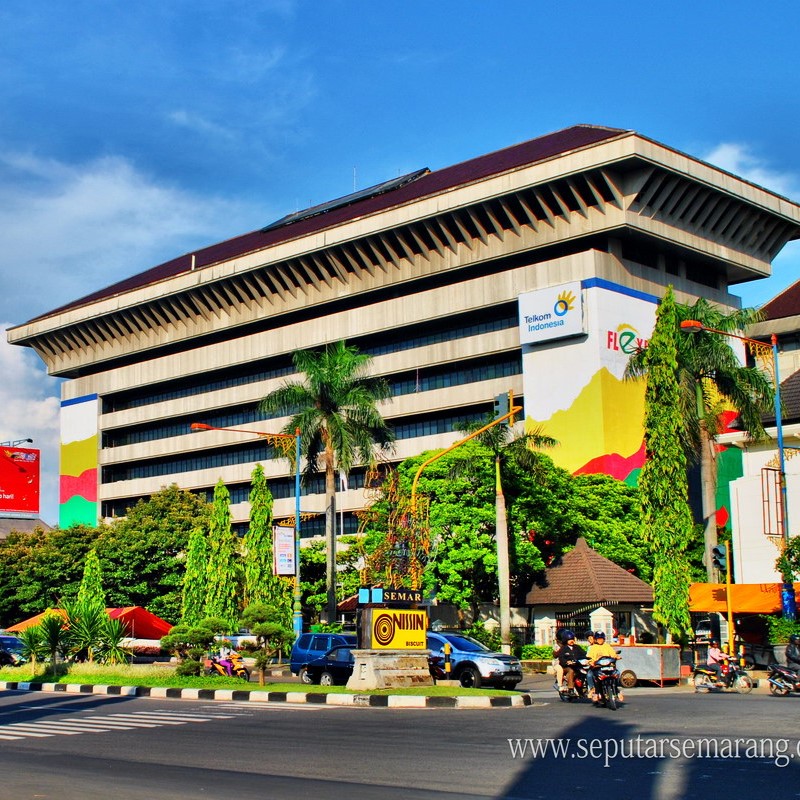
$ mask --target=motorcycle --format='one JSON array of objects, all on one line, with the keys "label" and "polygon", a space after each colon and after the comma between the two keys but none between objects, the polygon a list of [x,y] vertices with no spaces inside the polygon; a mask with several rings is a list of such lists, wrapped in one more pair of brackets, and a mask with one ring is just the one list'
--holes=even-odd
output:
[{"label": "motorcycle", "polygon": [[720,674],[718,678],[714,670],[704,665],[695,665],[692,677],[696,692],[704,689],[709,692],[715,689],[726,691],[735,691],[741,694],[749,693],[753,688],[753,680],[744,668],[737,664],[733,658],[728,658],[720,665]]},{"label": "motorcycle", "polygon": [[767,677],[770,693],[775,696],[786,696],[793,692],[800,692],[800,676],[792,670],[787,667],[775,663],[771,663],[767,666],[769,671]]},{"label": "motorcycle", "polygon": [[573,665],[574,675],[572,690],[566,685],[566,680],[562,681],[561,685],[555,684],[556,689],[562,702],[571,702],[576,699],[585,699],[587,695],[587,681],[588,659],[581,659]]},{"label": "motorcycle", "polygon": [[220,659],[212,655],[207,658],[205,662],[205,674],[208,676],[215,675],[219,675],[227,677],[237,677],[246,681],[250,681],[250,672],[244,665],[242,657],[239,653],[234,651],[230,653],[226,659]]},{"label": "motorcycle", "polygon": [[597,698],[593,704],[597,706],[604,706],[612,710],[616,710],[620,702],[618,686],[619,672],[616,667],[616,659],[608,656],[604,656],[597,659],[592,669],[594,678],[594,688]]}]

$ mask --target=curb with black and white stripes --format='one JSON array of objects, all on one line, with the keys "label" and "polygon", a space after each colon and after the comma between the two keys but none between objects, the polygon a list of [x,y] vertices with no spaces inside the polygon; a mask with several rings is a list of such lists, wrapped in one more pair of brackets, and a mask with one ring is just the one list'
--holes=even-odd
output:
[{"label": "curb with black and white stripes", "polygon": [[479,709],[521,707],[533,705],[533,698],[527,694],[500,696],[431,696],[401,695],[378,695],[290,691],[278,692],[251,690],[179,688],[27,682],[0,681],[0,690],[27,691],[58,693],[103,695],[213,701],[298,704],[359,707]]}]

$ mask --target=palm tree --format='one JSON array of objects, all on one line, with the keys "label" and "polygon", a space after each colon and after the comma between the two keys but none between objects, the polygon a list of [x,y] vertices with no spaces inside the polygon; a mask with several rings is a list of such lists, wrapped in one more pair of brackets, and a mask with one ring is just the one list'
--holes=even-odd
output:
[{"label": "palm tree", "polygon": [[306,456],[305,479],[309,479],[322,469],[325,475],[326,516],[325,525],[327,554],[326,561],[326,621],[334,621],[336,614],[336,546],[335,529],[336,471],[340,470],[347,474],[356,463],[374,463],[376,445],[386,450],[395,438],[377,408],[377,402],[389,399],[391,395],[389,384],[385,379],[367,375],[371,357],[340,341],[318,350],[296,351],[292,358],[297,372],[305,376],[303,382],[288,382],[265,397],[260,404],[261,411],[271,415],[292,415],[283,430],[291,436],[300,429],[302,454]]},{"label": "palm tree", "polygon": [[[511,427],[505,424],[497,424],[483,431],[475,437],[478,442],[490,450],[495,464],[496,536],[498,567],[498,591],[500,614],[501,649],[506,653],[511,653],[510,598],[510,567],[506,503],[501,481],[501,468],[504,462],[512,459],[522,468],[535,475],[540,470],[540,463],[534,450],[557,445],[557,440],[543,434],[539,428],[525,434],[514,436]],[[485,420],[456,427],[461,432],[467,434],[474,433],[492,421],[493,416],[489,415]]]},{"label": "palm tree", "polygon": [[[693,335],[682,335],[676,331],[678,372],[682,425],[680,435],[688,461],[700,464],[704,529],[704,559],[709,583],[716,580],[712,551],[717,542],[716,512],[717,466],[716,436],[720,431],[720,413],[726,404],[736,411],[743,427],[755,441],[765,437],[761,414],[773,408],[774,389],[768,377],[759,368],[742,366],[724,336],[701,330]],[[705,298],[700,298],[691,306],[675,303],[678,328],[683,320],[697,320],[705,327],[736,334],[761,318],[760,311],[747,308],[726,313],[713,305]],[[631,357],[626,370],[626,378],[646,377],[645,350],[640,350]]]}]

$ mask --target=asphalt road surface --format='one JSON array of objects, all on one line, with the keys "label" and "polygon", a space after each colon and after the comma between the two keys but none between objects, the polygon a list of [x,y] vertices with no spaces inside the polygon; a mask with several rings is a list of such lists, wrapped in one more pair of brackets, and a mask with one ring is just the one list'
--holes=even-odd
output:
[{"label": "asphalt road surface", "polygon": [[800,697],[774,698],[762,693],[697,695],[687,690],[629,690],[625,703],[616,713],[583,703],[562,703],[545,691],[536,691],[536,706],[488,710],[353,708],[243,704],[16,692],[0,692],[0,800],[194,800],[373,799],[377,800],[558,798],[569,795],[644,799],[775,793],[783,800],[800,796]]}]

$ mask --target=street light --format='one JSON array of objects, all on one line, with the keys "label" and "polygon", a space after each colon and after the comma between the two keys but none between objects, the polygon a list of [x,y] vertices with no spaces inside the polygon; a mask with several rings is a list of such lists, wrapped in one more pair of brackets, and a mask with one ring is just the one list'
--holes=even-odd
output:
[{"label": "street light", "polygon": [[293,440],[295,445],[295,528],[294,559],[295,565],[293,603],[293,630],[296,638],[302,634],[302,609],[300,583],[300,552],[301,524],[300,501],[300,476],[301,436],[300,429],[296,428],[294,435],[269,433],[244,429],[212,426],[204,423],[191,423],[190,429],[194,431],[205,430],[212,430],[227,431],[250,434],[266,440],[270,444],[277,445],[288,455],[287,444]]},{"label": "street light", "polygon": [[[774,407],[777,437],[780,493],[780,528],[783,546],[787,545],[789,541],[789,526],[788,503],[785,464],[785,450],[783,436],[778,349],[778,339],[775,333],[771,334],[771,344],[769,345],[761,341],[729,332],[707,327],[697,320],[685,320],[680,323],[680,327],[683,332],[692,333],[703,331],[737,339],[749,345],[751,349],[760,355],[771,353],[775,388],[774,395]],[[790,599],[782,591],[782,604],[784,616],[794,616],[796,612],[793,595]]]}]

